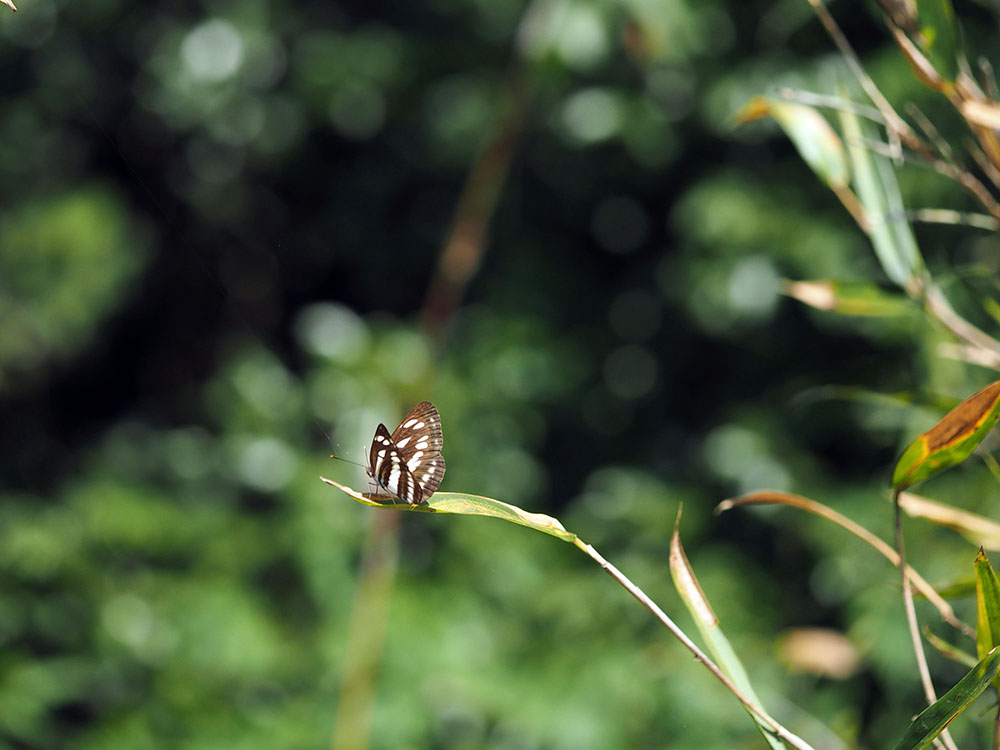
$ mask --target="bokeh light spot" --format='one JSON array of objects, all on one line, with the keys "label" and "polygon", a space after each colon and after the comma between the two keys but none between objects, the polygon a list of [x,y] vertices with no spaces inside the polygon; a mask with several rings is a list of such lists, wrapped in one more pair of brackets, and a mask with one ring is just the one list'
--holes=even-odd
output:
[{"label": "bokeh light spot", "polygon": [[313,353],[346,364],[356,363],[367,351],[371,339],[366,322],[353,311],[343,305],[324,303],[310,306],[300,314],[296,323],[296,333],[301,347]]},{"label": "bokeh light spot", "polygon": [[184,39],[181,46],[181,57],[186,68],[195,78],[210,82],[222,81],[234,75],[243,63],[245,53],[243,39],[237,30],[227,21],[220,19],[214,19],[205,22],[193,29]]},{"label": "bokeh light spot", "polygon": [[582,144],[587,144],[605,140],[617,134],[621,129],[623,118],[621,103],[617,97],[609,91],[597,88],[581,90],[567,99],[562,109],[562,121],[570,136]]}]

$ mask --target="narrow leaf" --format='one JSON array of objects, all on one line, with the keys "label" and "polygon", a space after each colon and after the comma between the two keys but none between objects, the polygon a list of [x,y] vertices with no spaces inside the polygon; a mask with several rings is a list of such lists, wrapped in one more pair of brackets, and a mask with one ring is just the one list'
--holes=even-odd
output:
[{"label": "narrow leaf", "polygon": [[[763,705],[753,689],[745,669],[731,644],[723,633],[718,619],[692,569],[682,546],[679,534],[680,511],[679,510],[670,544],[669,561],[671,576],[677,590],[719,665],[744,695],[759,706]],[[774,750],[780,750],[786,747],[761,720],[748,710],[764,738]]]},{"label": "narrow leaf", "polygon": [[968,707],[990,684],[1000,671],[1000,650],[995,649],[978,662],[975,667],[942,697],[922,712],[915,718],[893,750],[919,750],[929,746],[954,718]]},{"label": "narrow leaf", "polygon": [[921,47],[928,56],[939,74],[949,82],[954,82],[959,73],[959,57],[961,53],[958,32],[953,8],[950,0],[916,0],[919,33],[918,40]]},{"label": "narrow leaf", "polygon": [[913,311],[913,307],[908,299],[899,295],[887,294],[873,284],[846,283],[829,280],[810,281],[785,282],[782,289],[783,293],[817,309],[835,312],[845,315],[875,317],[886,317],[903,315]]},{"label": "narrow leaf", "polygon": [[1000,418],[1000,381],[995,381],[961,403],[947,414],[933,427],[916,438],[905,450],[895,466],[892,479],[893,486],[897,491],[911,486],[965,460],[993,427]]},{"label": "narrow leaf", "polygon": [[566,530],[558,520],[548,515],[527,512],[516,506],[493,499],[464,493],[438,492],[432,495],[426,502],[416,505],[387,501],[382,497],[360,492],[330,479],[320,477],[322,481],[340,490],[359,502],[370,506],[383,507],[391,507],[401,510],[422,512],[488,516],[498,518],[552,535],[564,541],[572,543],[577,539],[576,535]]},{"label": "narrow leaf", "polygon": [[1000,643],[1000,582],[985,553],[981,548],[974,562],[976,584],[977,616],[977,654],[981,658]]},{"label": "narrow leaf", "polygon": [[878,260],[889,279],[905,289],[923,265],[912,230],[905,218],[904,207],[895,174],[885,158],[871,152],[865,142],[870,136],[857,115],[847,110],[840,112],[842,126],[856,189],[866,215],[868,233]]},{"label": "narrow leaf", "polygon": [[899,504],[909,516],[923,519],[956,531],[978,546],[991,550],[1000,550],[1000,524],[983,516],[904,491],[899,496]]},{"label": "narrow leaf", "polygon": [[810,106],[756,96],[736,115],[739,122],[747,122],[770,116],[775,120],[792,142],[802,158],[813,171],[831,187],[845,187],[849,178],[848,161],[840,138],[824,117]]},{"label": "narrow leaf", "polygon": [[977,657],[957,647],[938,636],[925,626],[923,633],[925,638],[939,653],[945,657],[960,663],[969,668],[975,667],[977,661]]}]

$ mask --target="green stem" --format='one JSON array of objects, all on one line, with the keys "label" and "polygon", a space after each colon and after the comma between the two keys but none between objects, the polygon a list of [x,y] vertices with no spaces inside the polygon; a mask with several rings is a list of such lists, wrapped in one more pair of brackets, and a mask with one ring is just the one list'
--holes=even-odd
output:
[{"label": "green stem", "polygon": [[807,742],[785,728],[773,718],[762,708],[745,696],[709,657],[673,622],[669,616],[636,585],[602,556],[590,545],[577,538],[573,543],[602,567],[608,574],[628,591],[660,621],[694,656],[696,660],[700,662],[750,711],[758,717],[776,736],[799,750],[814,750]]}]

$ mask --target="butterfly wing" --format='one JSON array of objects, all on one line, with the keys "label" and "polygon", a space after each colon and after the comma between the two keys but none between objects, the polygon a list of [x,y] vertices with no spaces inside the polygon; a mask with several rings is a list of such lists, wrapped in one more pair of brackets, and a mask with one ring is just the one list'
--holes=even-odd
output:
[{"label": "butterfly wing", "polygon": [[441,452],[443,445],[443,436],[440,417],[436,408],[429,401],[423,401],[413,407],[392,435],[390,439],[402,458],[403,462],[420,489],[420,498],[415,502],[419,502],[436,492],[443,478],[445,470],[445,462]]},{"label": "butterfly wing", "polygon": [[423,498],[422,490],[408,467],[404,456],[383,424],[379,424],[372,442],[369,463],[369,473],[380,488],[409,504],[419,504]]}]

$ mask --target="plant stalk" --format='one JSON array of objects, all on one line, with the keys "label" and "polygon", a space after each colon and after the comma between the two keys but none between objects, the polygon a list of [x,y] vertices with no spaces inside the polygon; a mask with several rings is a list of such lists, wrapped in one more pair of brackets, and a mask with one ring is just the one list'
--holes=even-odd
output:
[{"label": "plant stalk", "polygon": [[[902,534],[901,511],[899,500],[899,490],[894,490],[893,495],[895,541],[900,564],[903,599],[910,635],[917,661],[918,669],[928,705],[935,703],[937,698],[928,667],[918,625],[910,579],[906,572],[907,568]],[[958,750],[947,729],[944,729],[935,742],[950,750]]]},{"label": "plant stalk", "polygon": [[669,616],[636,585],[601,555],[590,545],[577,538],[573,543],[602,567],[607,573],[630,593],[658,619],[694,656],[696,660],[700,662],[750,711],[758,717],[776,736],[799,750],[814,750],[807,742],[785,728],[762,708],[746,697],[709,657],[673,622]]}]

